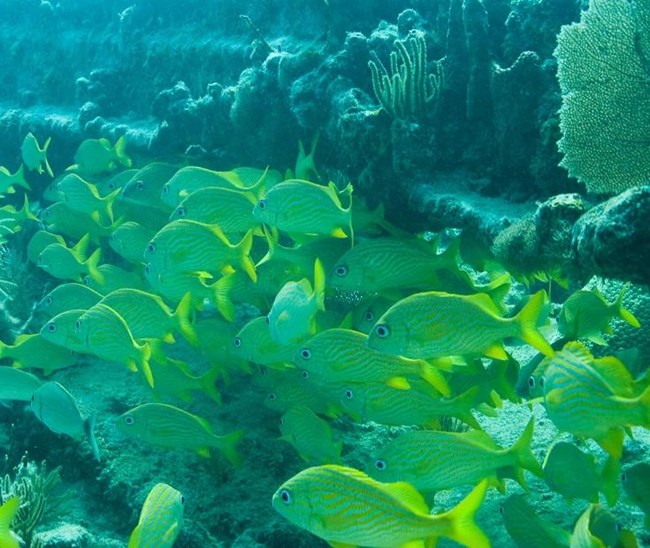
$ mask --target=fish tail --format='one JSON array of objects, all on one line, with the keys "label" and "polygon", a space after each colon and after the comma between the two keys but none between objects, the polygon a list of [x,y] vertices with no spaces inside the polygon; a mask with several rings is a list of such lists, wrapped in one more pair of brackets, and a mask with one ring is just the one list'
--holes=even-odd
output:
[{"label": "fish tail", "polygon": [[263,234],[266,239],[268,247],[267,253],[256,264],[256,268],[263,264],[272,260],[274,255],[277,251],[279,244],[279,235],[277,229],[273,228],[270,231],[267,226],[263,224],[262,227]]},{"label": "fish tail", "polygon": [[24,188],[29,191],[31,191],[31,188],[28,182],[25,180],[24,175],[24,164],[21,163],[20,167],[18,169],[15,174],[15,175],[17,179],[16,184]]},{"label": "fish tail", "polygon": [[91,279],[100,285],[103,285],[105,281],[104,275],[98,269],[99,262],[101,261],[102,255],[102,251],[100,247],[91,254],[85,262],[88,273]]},{"label": "fish tail", "polygon": [[154,381],[152,372],[150,367],[149,360],[151,359],[152,353],[151,343],[147,342],[141,346],[141,350],[140,359],[138,364],[140,370],[144,376],[149,386],[152,388],[154,387]]},{"label": "fish tail", "polygon": [[19,548],[19,543],[15,535],[11,532],[10,527],[11,524],[20,507],[20,500],[18,496],[14,496],[3,503],[0,507],[0,545],[4,548]]},{"label": "fish tail", "polygon": [[319,258],[316,258],[314,265],[314,294],[316,298],[317,308],[318,310],[325,311],[325,306],[324,302],[325,296],[325,273],[323,265]]},{"label": "fish tail", "polygon": [[222,401],[221,396],[216,385],[217,380],[221,374],[221,368],[219,365],[215,365],[200,377],[200,383],[202,391],[216,403],[221,405]]},{"label": "fish tail", "polygon": [[93,414],[84,421],[84,429],[89,441],[93,455],[98,462],[100,459],[100,455],[99,450],[94,431],[96,422],[96,416],[97,415]]},{"label": "fish tail", "polygon": [[198,336],[193,325],[193,315],[192,296],[190,292],[187,292],[182,298],[173,314],[177,322],[179,331],[182,335],[191,345],[195,347],[199,345]]},{"label": "fish tail", "polygon": [[430,384],[445,397],[449,397],[451,395],[451,391],[448,382],[437,367],[432,363],[422,360],[421,363],[420,376]]},{"label": "fish tail", "polygon": [[459,543],[472,548],[490,548],[491,544],[490,541],[483,531],[479,528],[474,519],[476,512],[480,506],[485,496],[488,484],[488,480],[484,479],[455,507],[444,515],[449,521],[450,525],[449,529],[444,535]]},{"label": "fish tail", "polygon": [[42,149],[43,157],[43,162],[45,166],[45,169],[50,177],[54,177],[54,175],[50,165],[49,164],[46,154],[52,139],[50,135],[46,141]]},{"label": "fish tail", "polygon": [[541,466],[532,452],[531,446],[533,437],[535,422],[534,417],[531,418],[520,438],[510,449],[516,457],[517,461],[517,466],[521,468],[517,473],[517,480],[521,485],[525,487],[525,482],[523,478],[523,470],[528,470],[539,477],[543,477],[543,471]]},{"label": "fish tail", "polygon": [[554,357],[554,350],[538,330],[537,326],[545,317],[548,309],[546,291],[540,290],[532,296],[529,301],[513,320],[520,325],[519,337],[534,347],[548,357]]},{"label": "fish tail", "polygon": [[235,306],[228,296],[234,282],[232,275],[222,276],[217,282],[212,285],[214,292],[214,302],[217,309],[225,319],[231,322],[234,321],[235,311]]},{"label": "fish tail", "polygon": [[640,324],[636,317],[627,309],[623,305],[623,299],[628,288],[629,288],[629,284],[626,284],[621,290],[614,304],[616,310],[621,319],[622,319],[626,322],[633,327],[638,328],[640,327]]},{"label": "fish tail", "polygon": [[471,409],[477,405],[480,394],[480,390],[478,386],[474,386],[463,393],[450,400],[449,404],[455,408],[455,412],[449,414],[457,418],[476,430],[483,430],[471,411]]},{"label": "fish tail", "polygon": [[253,244],[253,230],[249,230],[239,243],[235,246],[240,256],[240,265],[242,268],[255,283],[257,280],[257,276],[254,264],[250,256],[250,252]]},{"label": "fish tail", "polygon": [[122,135],[116,142],[114,146],[114,150],[117,161],[125,167],[131,167],[132,161],[126,154],[126,136]]},{"label": "fish tail", "polygon": [[616,504],[619,494],[617,483],[621,467],[620,460],[609,457],[603,467],[601,474],[601,481],[600,490],[604,495],[609,506],[612,507]]},{"label": "fish tail", "polygon": [[231,464],[238,467],[241,463],[241,458],[236,448],[237,445],[244,435],[243,431],[239,430],[218,438],[218,443],[216,444]]}]

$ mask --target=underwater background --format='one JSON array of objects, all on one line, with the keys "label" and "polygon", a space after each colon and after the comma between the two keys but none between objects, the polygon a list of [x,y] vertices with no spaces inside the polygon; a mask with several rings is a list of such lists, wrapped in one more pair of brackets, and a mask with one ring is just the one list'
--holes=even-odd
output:
[{"label": "underwater background", "polygon": [[0,547],[206,547],[425,546],[425,539],[440,538],[439,546],[650,546],[650,293],[650,154],[650,0],[309,0],[299,1],[0,0],[0,403]]}]

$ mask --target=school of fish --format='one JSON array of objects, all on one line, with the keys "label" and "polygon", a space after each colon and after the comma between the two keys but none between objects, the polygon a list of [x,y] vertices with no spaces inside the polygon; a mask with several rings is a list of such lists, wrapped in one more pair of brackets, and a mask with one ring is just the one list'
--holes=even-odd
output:
[{"label": "school of fish", "polygon": [[[205,458],[223,458],[236,467],[246,460],[238,444],[247,433],[236,426],[219,432],[206,419],[184,409],[198,396],[223,406],[220,390],[232,375],[250,376],[264,405],[277,412],[279,434],[305,462],[306,468],[280,485],[270,501],[281,517],[336,547],[426,547],[444,536],[468,547],[499,546],[499,539],[490,539],[474,520],[488,489],[499,490],[505,527],[517,546],[637,546],[633,533],[615,526],[615,519],[599,502],[614,506],[622,493],[648,517],[648,464],[623,467],[623,445],[632,428],[650,428],[650,377],[635,378],[618,356],[595,358],[584,343],[602,344],[615,317],[639,328],[639,322],[622,304],[624,292],[612,304],[596,291],[576,290],[555,314],[544,288],[523,296],[512,307],[512,277],[491,258],[466,260],[464,235],[442,233],[434,237],[410,235],[385,221],[382,206],[369,210],[349,185],[324,184],[302,142],[295,168],[283,174],[272,169],[242,168],[218,172],[194,165],[153,162],[136,169],[126,151],[126,140],[87,139],[78,147],[73,164],[56,176],[47,159],[50,137],[42,144],[29,132],[21,145],[23,163],[13,172],[0,166],[1,219],[5,242],[21,230],[30,235],[25,256],[52,278],[52,288],[37,306],[41,326],[0,344],[0,400],[23,401],[51,431],[88,443],[97,461],[102,455],[94,434],[96,415],[84,416],[67,388],[47,377],[88,355],[125,368],[150,389],[151,399],[121,414],[116,425],[126,437],[160,448],[185,449]],[[541,404],[558,431],[597,442],[606,457],[563,440],[552,445],[544,456],[531,451],[536,421],[533,415],[513,446],[502,447],[479,427],[481,416],[498,417],[503,402]],[[151,489],[127,546],[172,546],[183,528],[184,495],[161,482]],[[571,532],[540,518],[522,495],[505,496],[509,479],[528,489],[530,474],[569,500],[582,499],[591,503]],[[343,416],[352,424],[370,422],[403,428],[360,469],[347,466],[344,433],[332,424]],[[0,506],[0,545],[19,546],[10,523],[21,501],[13,497]],[[460,488],[466,496],[455,507],[431,514],[436,492]],[[540,364],[526,373],[512,355],[513,345],[525,345]],[[212,366],[199,372],[175,350],[185,346],[201,353]],[[555,326],[560,339],[549,340],[549,326]],[[526,397],[517,393],[525,373]]]}]

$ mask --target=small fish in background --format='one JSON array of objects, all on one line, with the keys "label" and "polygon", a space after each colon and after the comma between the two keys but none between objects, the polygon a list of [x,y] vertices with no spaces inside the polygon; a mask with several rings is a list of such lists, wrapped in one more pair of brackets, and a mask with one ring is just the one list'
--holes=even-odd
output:
[{"label": "small fish in background", "polygon": [[280,423],[281,439],[291,444],[296,450],[302,459],[313,465],[324,464],[341,464],[341,452],[343,444],[341,441],[335,442],[331,426],[324,420],[317,416],[314,412],[304,405],[294,405],[281,416]]},{"label": "small fish in background", "polygon": [[61,195],[61,201],[65,203],[71,210],[86,214],[95,222],[104,227],[112,226],[114,222],[113,205],[117,197],[121,191],[117,189],[105,196],[100,195],[95,185],[85,180],[76,174],[68,174],[59,181],[57,185]]},{"label": "small fish in background", "polygon": [[132,160],[126,155],[126,138],[123,134],[116,142],[113,147],[107,138],[93,139],[86,139],[79,146],[74,157],[75,164],[68,167],[65,171],[76,171],[86,176],[100,175],[115,170],[118,166],[129,167],[132,165]]},{"label": "small fish in background", "polygon": [[0,401],[4,400],[17,401],[31,401],[33,393],[41,386],[42,381],[30,373],[19,370],[9,366],[0,366]]},{"label": "small fish in background", "polygon": [[139,406],[126,412],[118,418],[118,426],[124,434],[141,440],[152,445],[174,449],[186,449],[194,451],[202,457],[211,457],[210,448],[217,448],[233,465],[238,465],[241,461],[236,448],[243,435],[243,431],[236,431],[223,436],[215,435],[207,420],[176,407],[167,404],[157,403],[147,403]]},{"label": "small fish in background", "polygon": [[325,282],[325,274],[321,263],[317,258],[314,264],[314,286],[305,277],[296,282],[290,281],[283,286],[277,294],[267,317],[271,338],[281,345],[288,345],[304,339],[307,335],[313,335],[316,331],[315,317],[317,312],[325,310],[324,300]]},{"label": "small fish in background", "polygon": [[487,294],[459,295],[433,291],[414,294],[399,301],[385,312],[373,328],[368,339],[368,346],[385,353],[413,358],[430,358],[471,354],[481,354],[499,360],[508,360],[502,342],[503,338],[514,337],[522,339],[547,356],[552,356],[555,352],[536,327],[546,315],[547,303],[547,294],[543,290],[536,293],[516,316],[505,319],[498,308]]},{"label": "small fish in background", "polygon": [[421,492],[427,493],[469,484],[474,485],[484,479],[488,479],[491,485],[497,486],[501,491],[505,491],[504,478],[511,478],[527,489],[524,473],[525,469],[541,478],[542,468],[533,455],[531,448],[534,425],[532,417],[520,438],[512,447],[503,450],[483,431],[451,432],[431,430],[419,430],[405,433],[390,442],[379,453],[367,470],[372,477],[383,482],[405,481],[411,484]]},{"label": "small fish in background", "polygon": [[[350,184],[340,192],[334,183],[325,186],[298,179],[282,181],[267,191],[254,207],[253,214],[257,221],[286,232],[295,240],[308,241],[304,236],[328,236],[336,238],[350,238],[353,243],[353,232],[351,210],[352,185]],[[345,209],[340,199],[340,195],[346,195],[350,203]]]},{"label": "small fish in background", "polygon": [[279,487],[272,497],[272,505],[278,513],[295,525],[308,531],[335,546],[423,546],[426,540],[448,537],[463,545],[473,548],[489,548],[490,541],[474,521],[474,515],[483,501],[487,487],[487,482],[482,482],[454,508],[442,514],[432,515],[420,493],[412,486],[404,482],[396,483],[380,483],[355,469],[337,465],[324,465],[304,469]]},{"label": "small fish in background", "polygon": [[353,309],[352,324],[354,329],[363,333],[369,334],[376,322],[396,301],[380,296],[363,301]]},{"label": "small fish in background", "polygon": [[619,318],[635,328],[639,328],[640,324],[633,314],[623,306],[623,300],[628,286],[623,286],[616,300],[609,304],[598,290],[580,290],[575,292],[567,298],[562,307],[558,319],[558,329],[563,336],[571,340],[586,338],[597,344],[607,345],[602,333],[612,334],[611,325],[612,319]]},{"label": "small fish in background", "polygon": [[149,492],[142,507],[138,524],[131,534],[129,539],[128,548],[172,548],[184,525],[183,519],[185,500],[183,495],[177,490],[165,483],[156,483]]},{"label": "small fish in background", "polygon": [[[367,344],[367,335],[359,332],[340,328],[333,328],[319,332],[300,347],[293,360],[297,368],[307,371],[314,380],[321,383],[360,383],[383,382],[394,388],[405,390],[412,389],[407,376],[419,376],[427,382],[440,393],[446,396],[451,394],[447,381],[436,364],[421,360],[415,360],[383,353],[369,348]],[[451,369],[451,364],[447,369]]]},{"label": "small fish in background", "polygon": [[643,462],[624,468],[621,477],[623,488],[626,494],[633,503],[638,506],[645,515],[644,525],[646,529],[650,529],[650,464]]},{"label": "small fish in background", "polygon": [[87,437],[94,456],[99,461],[99,451],[94,433],[95,421],[95,414],[84,419],[79,410],[75,399],[59,382],[47,382],[40,386],[33,394],[31,400],[31,408],[38,419],[53,432],[59,434],[65,434],[77,440]]},{"label": "small fish in background", "polygon": [[38,256],[37,265],[55,278],[68,281],[81,282],[84,276],[88,275],[101,284],[104,278],[98,268],[102,255],[102,251],[100,247],[86,257],[86,253],[91,237],[87,234],[71,248],[59,243],[51,243]]},{"label": "small fish in background", "polygon": [[154,208],[169,214],[171,206],[162,202],[161,197],[162,188],[167,181],[169,181],[178,170],[177,166],[162,162],[153,162],[134,172],[124,184],[119,199],[120,201],[139,206],[149,209]]},{"label": "small fish in background", "polygon": [[138,342],[133,337],[126,321],[113,309],[100,302],[83,313],[75,323],[76,333],[84,347],[85,352],[106,360],[120,363],[132,371],[138,371],[143,375],[150,387],[154,386],[152,373],[149,365],[152,349],[148,342]]},{"label": "small fish in background", "polygon": [[40,175],[47,172],[50,177],[53,177],[54,175],[47,159],[47,150],[51,142],[51,137],[48,137],[43,147],[40,147],[35,136],[30,132],[25,137],[22,144],[21,149],[22,158],[23,162],[30,170],[35,171]]},{"label": "small fish in background", "polygon": [[123,188],[139,170],[134,168],[119,171],[108,177],[99,179],[95,183],[100,194],[104,195],[109,194],[114,190]]},{"label": "small fish in background", "polygon": [[31,224],[38,223],[39,219],[31,210],[27,194],[23,195],[23,206],[19,209],[12,205],[6,205],[0,208],[0,221],[3,225],[5,229],[9,229],[13,232],[19,231]]},{"label": "small fish in background", "polygon": [[29,242],[27,248],[27,256],[31,263],[37,264],[40,253],[49,245],[53,243],[58,243],[65,246],[65,239],[60,235],[44,230],[39,230],[34,233]]},{"label": "small fish in background", "polygon": [[109,245],[115,252],[128,261],[137,264],[142,263],[145,249],[154,236],[155,232],[132,221],[126,221],[118,226],[111,234],[109,238]]},{"label": "small fish in background", "polygon": [[222,403],[221,396],[216,386],[217,379],[222,375],[222,369],[221,365],[216,365],[201,375],[194,375],[189,365],[183,361],[165,357],[165,360],[153,359],[150,362],[154,383],[152,391],[154,399],[158,402],[166,397],[171,397],[188,404],[194,402],[193,392],[203,393],[218,405]]},{"label": "small fish in background", "polygon": [[506,529],[511,538],[519,548],[550,548],[569,547],[571,543],[571,534],[561,527],[541,519],[528,503],[523,495],[513,493],[501,505],[501,512]]},{"label": "small fish in background", "polygon": [[72,282],[58,285],[51,291],[43,297],[39,304],[38,308],[51,318],[63,312],[75,309],[86,310],[102,300],[103,295],[86,285],[79,283]]},{"label": "small fish in background", "polygon": [[100,302],[116,311],[125,321],[134,339],[160,339],[164,342],[175,343],[173,332],[179,332],[189,342],[196,347],[197,341],[197,336],[192,323],[193,312],[192,305],[192,297],[190,293],[186,293],[173,311],[159,295],[131,288],[122,288],[111,292],[102,298]]},{"label": "small fish in background", "polygon": [[287,179],[292,179],[292,178],[317,182],[319,181],[321,177],[316,167],[315,158],[315,154],[318,144],[321,132],[317,131],[311,141],[308,154],[301,139],[298,143],[298,153],[293,173],[288,174]]},{"label": "small fish in background", "polygon": [[620,459],[623,445],[624,429],[631,426],[643,426],[650,429],[650,385],[639,396],[635,395],[632,376],[621,361],[612,356],[598,359],[594,358],[581,342],[573,341],[568,343],[548,361],[543,369],[543,383],[544,403],[549,417],[559,430],[581,437],[592,438],[614,459]]},{"label": "small fish in background", "polygon": [[20,499],[18,496],[14,496],[0,504],[0,546],[3,548],[18,548],[24,543],[20,537],[10,529],[11,524],[20,508]]},{"label": "small fish in background", "polygon": [[0,166],[0,195],[7,194],[12,194],[16,192],[15,187],[19,186],[28,191],[32,189],[24,177],[24,166],[22,163],[13,175],[5,166]]},{"label": "small fish in background", "polygon": [[0,358],[12,359],[12,367],[23,369],[42,369],[44,374],[49,375],[54,371],[74,365],[78,361],[78,357],[74,353],[55,344],[40,334],[24,333],[15,338],[13,345],[0,341]]},{"label": "small fish in background", "polygon": [[549,450],[543,464],[544,478],[550,488],[571,500],[578,498],[584,499],[592,503],[597,503],[599,499],[599,492],[603,492],[609,505],[614,506],[619,496],[617,482],[620,467],[619,463],[612,459],[608,459],[600,472],[598,471],[594,456],[583,452],[572,443],[558,442]]}]

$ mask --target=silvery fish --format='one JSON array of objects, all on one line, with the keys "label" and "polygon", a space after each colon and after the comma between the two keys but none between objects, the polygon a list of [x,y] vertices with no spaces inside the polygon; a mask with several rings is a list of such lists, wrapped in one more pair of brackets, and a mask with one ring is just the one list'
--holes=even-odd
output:
[{"label": "silvery fish", "polygon": [[94,436],[95,416],[84,419],[81,415],[74,398],[59,382],[47,382],[39,387],[33,394],[31,400],[31,408],[38,419],[56,434],[65,434],[78,440],[84,437],[88,437],[94,457],[99,461],[99,450]]}]

